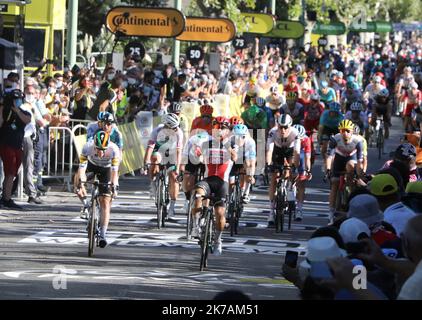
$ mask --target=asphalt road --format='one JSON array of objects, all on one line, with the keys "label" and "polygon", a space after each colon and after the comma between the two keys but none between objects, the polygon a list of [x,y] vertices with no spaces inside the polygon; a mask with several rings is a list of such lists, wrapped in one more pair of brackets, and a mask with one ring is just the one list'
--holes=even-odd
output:
[{"label": "asphalt road", "polygon": [[[229,289],[239,289],[254,299],[299,299],[298,290],[281,276],[280,272],[286,250],[297,250],[302,260],[306,252],[306,242],[314,230],[328,223],[328,185],[322,182],[321,162],[318,158],[313,169],[313,179],[307,188],[303,222],[293,222],[291,230],[286,230],[282,233],[275,233],[275,229],[268,229],[266,220],[269,210],[266,186],[257,186],[252,193],[252,200],[246,207],[240,226],[239,234],[233,237],[226,231],[223,236],[223,256],[210,256],[208,270],[199,273],[200,252],[198,242],[185,240],[186,215],[182,211],[184,196],[176,205],[177,216],[166,228],[158,230],[155,225],[155,205],[148,195],[146,178],[137,176],[122,179],[119,197],[114,201],[108,236],[109,245],[103,249],[98,248],[91,259],[87,255],[86,221],[79,218],[80,205],[75,195],[62,191],[62,187],[51,180],[52,191],[45,197],[43,205],[29,205],[22,199],[16,201],[25,207],[23,211],[0,210],[0,299],[128,299],[193,300],[212,299],[218,292]],[[376,149],[369,148],[369,172],[375,172],[388,158],[388,153],[398,145],[402,128],[398,118],[394,118],[391,138],[386,141],[386,153],[381,160],[377,160]]]}]

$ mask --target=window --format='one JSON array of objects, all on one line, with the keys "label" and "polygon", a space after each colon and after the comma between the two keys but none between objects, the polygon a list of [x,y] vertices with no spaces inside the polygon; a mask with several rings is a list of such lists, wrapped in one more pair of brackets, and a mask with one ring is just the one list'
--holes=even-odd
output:
[{"label": "window", "polygon": [[54,68],[57,70],[63,70],[63,31],[61,30],[54,30],[54,47],[53,52]]},{"label": "window", "polygon": [[45,30],[41,29],[24,29],[24,63],[26,67],[39,67],[40,63],[44,56],[45,38]]}]

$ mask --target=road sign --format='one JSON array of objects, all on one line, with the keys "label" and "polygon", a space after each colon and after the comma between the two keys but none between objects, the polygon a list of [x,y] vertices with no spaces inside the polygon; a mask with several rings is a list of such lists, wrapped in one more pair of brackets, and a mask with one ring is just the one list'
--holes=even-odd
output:
[{"label": "road sign", "polygon": [[187,48],[186,55],[186,60],[187,58],[190,62],[195,64],[202,60],[204,57],[204,53],[203,49],[199,46],[191,46]]},{"label": "road sign", "polygon": [[145,55],[145,48],[142,43],[138,42],[130,42],[125,46],[124,51],[125,58],[126,56],[133,55],[131,56],[137,55],[141,58],[139,59],[143,59]]},{"label": "road sign", "polygon": [[317,22],[314,27],[312,31],[313,34],[332,35],[341,35],[345,33],[346,31],[346,27],[344,23],[338,22],[333,22],[329,24],[323,24],[319,22]]},{"label": "road sign", "polygon": [[236,33],[236,28],[233,22],[226,18],[208,18],[190,17],[186,17],[186,24],[183,33],[179,35],[176,39],[182,41],[212,42],[222,43],[231,41],[235,37]]},{"label": "road sign", "polygon": [[324,37],[322,37],[318,39],[318,46],[323,47],[324,47],[328,44],[328,40]]},{"label": "road sign", "polygon": [[278,38],[291,39],[295,39],[299,38],[303,36],[305,31],[305,28],[303,24],[297,21],[283,21],[279,20],[281,21],[276,21],[276,24],[272,31],[264,35],[265,37]]},{"label": "road sign", "polygon": [[177,36],[183,32],[185,24],[185,17],[181,11],[171,8],[153,8],[131,7],[115,7],[108,12],[106,18],[106,26],[112,33],[121,32],[128,36],[163,37],[173,37]]},{"label": "road sign", "polygon": [[265,34],[269,32],[273,29],[275,25],[275,21],[272,15],[259,13],[241,13],[241,18],[242,16],[243,21],[246,25],[246,29],[245,32],[263,34]]},{"label": "road sign", "polygon": [[233,47],[237,50],[239,50],[247,48],[247,42],[246,38],[239,36],[233,39],[235,40],[232,41],[233,45]]}]

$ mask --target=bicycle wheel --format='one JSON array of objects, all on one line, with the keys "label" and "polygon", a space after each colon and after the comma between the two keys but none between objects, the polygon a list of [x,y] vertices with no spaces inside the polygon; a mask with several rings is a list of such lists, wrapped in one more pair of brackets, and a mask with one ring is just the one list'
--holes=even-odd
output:
[{"label": "bicycle wheel", "polygon": [[157,183],[158,185],[156,189],[157,203],[157,228],[159,229],[161,228],[161,224],[163,213],[163,201],[164,203],[162,196],[163,192],[162,191],[163,186],[161,178],[158,178],[158,182]]},{"label": "bicycle wheel", "polygon": [[91,257],[93,256],[95,244],[96,222],[96,212],[97,208],[94,200],[92,203],[89,211],[88,228],[88,256]]},{"label": "bicycle wheel", "polygon": [[378,159],[381,159],[384,149],[384,134],[382,129],[380,129],[378,133],[377,141],[378,153]]},{"label": "bicycle wheel", "polygon": [[236,205],[235,224],[235,233],[237,236],[238,232],[239,222],[242,214],[243,212],[243,204],[241,200],[241,192],[240,185],[238,185],[236,186],[237,190]]},{"label": "bicycle wheel", "polygon": [[286,197],[285,190],[282,188],[278,190],[276,200],[276,215],[275,220],[276,232],[279,233],[283,232],[284,221],[285,203],[286,199],[284,198]]},{"label": "bicycle wheel", "polygon": [[200,267],[200,271],[203,271],[204,269],[207,265],[208,252],[210,244],[211,237],[210,230],[211,219],[209,210],[207,209],[206,208],[205,219],[205,224],[203,230],[203,232],[201,238],[201,254]]}]

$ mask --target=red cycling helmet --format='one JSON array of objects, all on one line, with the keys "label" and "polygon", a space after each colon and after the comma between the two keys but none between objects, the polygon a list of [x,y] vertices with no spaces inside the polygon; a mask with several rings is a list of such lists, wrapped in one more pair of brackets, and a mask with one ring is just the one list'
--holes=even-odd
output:
[{"label": "red cycling helmet", "polygon": [[200,111],[201,115],[210,115],[210,117],[213,113],[213,107],[207,104],[205,104],[200,107]]},{"label": "red cycling helmet", "polygon": [[219,117],[214,118],[213,122],[213,126],[217,126],[218,125],[220,127],[230,128],[230,120],[225,117],[221,116],[217,116]]},{"label": "red cycling helmet", "polygon": [[376,72],[374,76],[378,76],[382,78],[384,78],[384,74],[381,72]]}]

